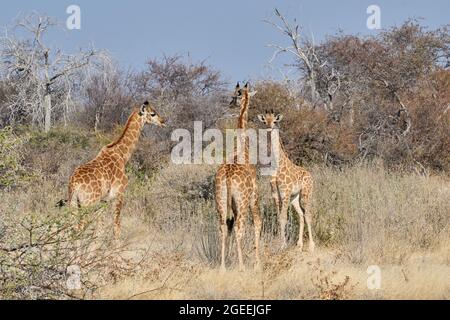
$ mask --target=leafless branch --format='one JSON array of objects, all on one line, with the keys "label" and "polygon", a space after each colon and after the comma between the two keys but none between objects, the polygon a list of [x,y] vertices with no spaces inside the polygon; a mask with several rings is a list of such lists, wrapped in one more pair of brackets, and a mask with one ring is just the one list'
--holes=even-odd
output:
[{"label": "leafless branch", "polygon": [[14,92],[9,98],[8,106],[11,112],[10,118],[14,121],[15,117],[30,117],[31,123],[49,129],[54,111],[62,111],[66,119],[68,109],[63,107],[72,99],[70,93],[75,85],[75,76],[80,75],[80,71],[93,66],[92,59],[102,58],[102,53],[92,48],[75,54],[67,54],[58,49],[52,50],[45,42],[44,35],[57,25],[56,21],[50,17],[35,13],[18,19],[13,27],[6,28],[4,35],[0,39],[1,58],[0,65],[0,70],[8,80]]}]

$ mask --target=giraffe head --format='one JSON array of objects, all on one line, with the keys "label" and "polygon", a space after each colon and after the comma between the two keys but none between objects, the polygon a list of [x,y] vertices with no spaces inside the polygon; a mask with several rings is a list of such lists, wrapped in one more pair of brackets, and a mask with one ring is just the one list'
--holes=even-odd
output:
[{"label": "giraffe head", "polygon": [[238,82],[235,88],[234,92],[232,96],[232,99],[230,103],[230,107],[238,107],[240,106],[242,97],[247,93],[248,93],[248,97],[252,97],[258,92],[256,91],[249,91],[249,83],[247,82],[243,88],[240,88],[240,86],[239,82]]},{"label": "giraffe head", "polygon": [[139,115],[144,123],[147,123],[157,125],[161,127],[165,127],[166,126],[165,121],[156,111],[149,103],[150,102],[146,101],[141,105],[139,112]]},{"label": "giraffe head", "polygon": [[259,120],[266,125],[269,129],[270,130],[274,129],[277,124],[282,120],[283,116],[282,114],[276,113],[275,114],[273,110],[269,111],[271,112],[267,111],[263,114],[259,114],[258,117]]}]

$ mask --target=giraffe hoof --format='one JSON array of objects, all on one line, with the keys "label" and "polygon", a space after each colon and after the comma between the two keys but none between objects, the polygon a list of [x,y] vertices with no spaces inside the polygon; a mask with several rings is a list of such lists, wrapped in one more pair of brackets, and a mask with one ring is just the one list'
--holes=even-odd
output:
[{"label": "giraffe hoof", "polygon": [[297,247],[299,251],[303,251],[303,244],[299,244],[298,242]]},{"label": "giraffe hoof", "polygon": [[315,244],[313,243],[314,244],[310,244],[309,247],[309,251],[310,253],[314,253],[315,248]]},{"label": "giraffe hoof", "polygon": [[222,274],[226,273],[226,269],[224,265],[223,264],[220,268],[220,274]]}]

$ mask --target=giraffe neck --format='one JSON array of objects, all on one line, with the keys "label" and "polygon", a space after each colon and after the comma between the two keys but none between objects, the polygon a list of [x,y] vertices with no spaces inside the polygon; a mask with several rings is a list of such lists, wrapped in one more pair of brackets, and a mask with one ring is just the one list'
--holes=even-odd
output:
[{"label": "giraffe neck", "polygon": [[244,156],[245,162],[247,165],[249,162],[249,142],[245,131],[247,128],[248,118],[248,114],[249,98],[248,91],[244,91],[240,107],[240,115],[238,121],[238,129],[242,129],[242,133],[243,134],[238,137],[240,139],[243,152],[244,152]]},{"label": "giraffe neck", "polygon": [[107,148],[113,150],[120,155],[125,165],[128,162],[135,149],[140,136],[141,131],[143,124],[137,111],[134,111],[130,116],[126,124],[122,134],[120,138],[116,141],[107,146]]},{"label": "giraffe neck", "polygon": [[246,92],[245,90],[241,101],[240,110],[240,115],[238,121],[238,129],[245,129],[247,128],[248,118],[248,114],[249,98],[247,90]]},{"label": "giraffe neck", "polygon": [[[279,130],[278,133],[275,138],[273,142],[275,143],[278,148],[278,156],[275,155],[272,147],[272,155],[274,155],[276,159],[275,159],[277,163],[277,171],[279,171],[285,166],[289,163],[291,162],[284,149],[284,147],[281,139],[279,135]],[[272,131],[271,135],[274,132]]]}]

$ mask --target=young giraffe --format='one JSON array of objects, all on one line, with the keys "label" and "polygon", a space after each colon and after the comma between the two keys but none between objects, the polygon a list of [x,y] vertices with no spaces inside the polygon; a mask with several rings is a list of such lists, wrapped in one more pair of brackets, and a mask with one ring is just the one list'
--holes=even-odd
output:
[{"label": "young giraffe", "polygon": [[117,240],[120,236],[120,214],[123,203],[123,197],[128,181],[125,171],[125,166],[134,151],[144,124],[148,123],[158,125],[161,127],[165,127],[165,122],[156,112],[149,102],[145,101],[137,110],[133,111],[128,120],[121,136],[117,141],[103,147],[96,157],[92,160],[82,165],[75,170],[69,180],[68,193],[68,202],[71,207],[79,207],[91,205],[103,200],[115,200],[114,213],[114,235]]},{"label": "young giraffe", "polygon": [[[244,223],[250,206],[253,217],[255,238],[255,251],[256,259],[255,268],[260,267],[259,245],[261,226],[261,219],[259,211],[257,182],[256,181],[256,166],[249,164],[248,149],[248,141],[245,135],[238,137],[238,139],[244,139],[244,164],[236,163],[237,155],[235,150],[233,164],[222,164],[217,171],[215,183],[215,197],[216,205],[219,215],[221,238],[221,270],[225,272],[225,246],[228,233],[227,221],[228,213],[232,211],[236,227],[236,236],[239,264],[239,271],[244,269],[241,244],[244,231]],[[240,105],[240,113],[238,121],[238,129],[242,129],[243,133],[247,127],[249,100],[257,91],[249,92],[249,88],[248,83],[241,89],[238,82],[230,104],[232,107]]]},{"label": "young giraffe", "polygon": [[[294,164],[289,158],[285,152],[281,141],[278,135],[278,148],[271,148],[280,152],[274,152],[277,163],[277,172],[272,176],[271,181],[272,196],[276,205],[281,227],[281,233],[283,242],[282,247],[285,248],[287,244],[285,230],[287,219],[287,213],[290,201],[299,217],[299,236],[297,244],[301,251],[303,247],[303,239],[304,217],[308,228],[309,242],[309,250],[313,253],[315,245],[312,237],[311,214],[311,200],[313,189],[313,179],[310,173],[305,169]],[[282,120],[283,116],[272,111],[258,115],[258,119],[266,125],[267,125],[270,132]]]}]

